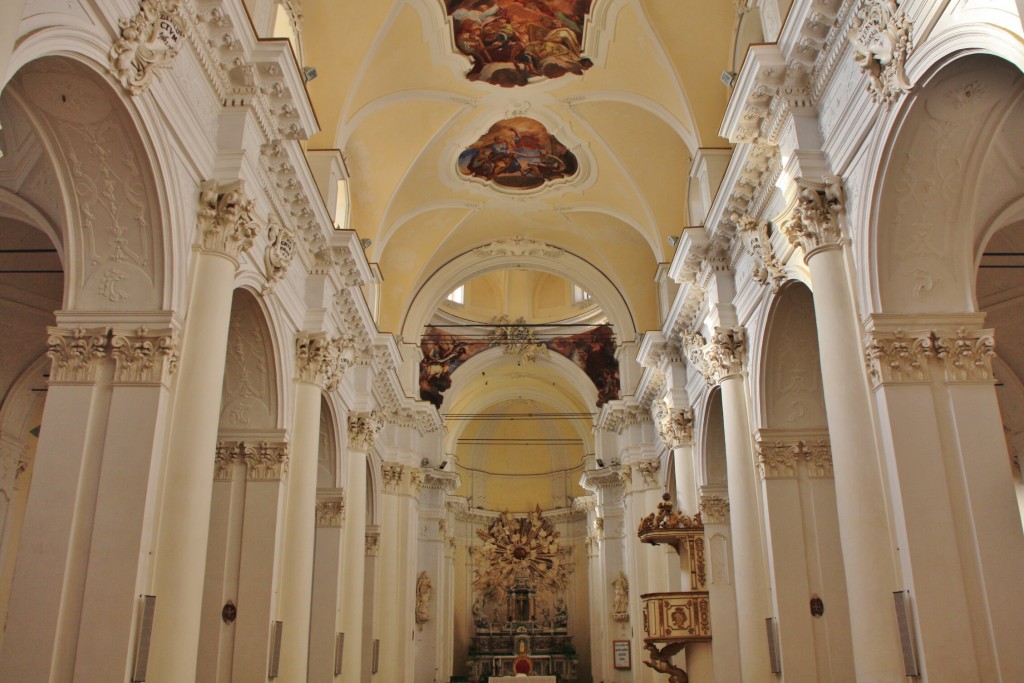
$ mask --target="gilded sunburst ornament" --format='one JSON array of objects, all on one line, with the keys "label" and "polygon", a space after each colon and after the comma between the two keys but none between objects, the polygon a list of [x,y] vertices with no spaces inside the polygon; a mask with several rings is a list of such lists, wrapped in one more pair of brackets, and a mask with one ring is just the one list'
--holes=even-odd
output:
[{"label": "gilded sunburst ornament", "polygon": [[559,534],[548,520],[544,519],[539,507],[525,518],[513,518],[507,510],[485,530],[481,529],[476,532],[485,543],[475,553],[477,566],[474,587],[484,594],[503,596],[519,581],[525,580],[531,587],[563,590],[567,580],[567,568],[559,562]]}]

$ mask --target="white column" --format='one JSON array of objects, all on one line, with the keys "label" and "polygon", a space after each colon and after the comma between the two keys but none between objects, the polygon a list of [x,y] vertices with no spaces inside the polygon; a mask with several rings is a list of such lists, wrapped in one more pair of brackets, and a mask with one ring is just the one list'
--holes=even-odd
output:
[{"label": "white column", "polygon": [[258,230],[251,217],[252,203],[244,198],[240,182],[230,187],[219,187],[214,183],[204,183],[200,196],[199,225],[201,248],[196,255],[189,304],[182,342],[179,374],[175,388],[162,491],[163,496],[156,545],[153,591],[157,598],[148,675],[152,683],[177,683],[195,679],[214,466],[221,397],[234,278],[240,254],[250,247]]},{"label": "white column", "polygon": [[[713,680],[717,683],[733,683],[741,679],[736,597],[733,575],[732,548],[728,500],[714,492],[702,488],[700,508],[705,529],[705,547],[712,629],[711,657],[713,665]],[[688,672],[695,683],[698,674],[706,679],[706,673],[696,669]]]},{"label": "white column", "polygon": [[771,615],[762,541],[752,439],[742,373],[746,342],[744,330],[738,327],[720,327],[715,329],[711,342],[706,344],[699,335],[689,338],[690,356],[699,362],[707,380],[720,386],[722,400],[733,556],[742,678],[744,683],[769,680],[771,676],[769,662],[765,619]]},{"label": "white column", "polygon": [[[280,530],[284,500],[284,479],[289,467],[288,443],[244,442],[238,445],[239,459],[245,469],[245,484],[239,544],[236,605],[238,612],[230,655],[231,659],[230,680],[263,680],[267,677],[270,652],[270,625],[273,620],[277,581],[277,567],[280,550]],[[225,658],[230,654],[222,653]]]},{"label": "white column", "polygon": [[[421,571],[425,572],[433,589],[433,597],[423,605],[422,615],[428,620],[416,624],[415,644],[409,665],[415,667],[413,680],[417,683],[448,680],[452,674],[454,654],[454,616],[457,590],[464,590],[464,585],[456,586],[454,580],[455,538],[454,515],[447,510],[445,498],[460,486],[460,476],[453,472],[424,468],[413,471],[422,473],[422,477],[417,475],[410,492],[418,494],[418,509],[416,526],[419,531],[409,552],[414,553],[416,576],[411,577],[414,584]],[[423,485],[416,491],[420,481]]]},{"label": "white column", "polygon": [[376,412],[368,414],[351,414],[348,421],[349,437],[349,447],[346,460],[346,487],[347,497],[345,531],[343,552],[342,605],[340,612],[340,630],[345,637],[341,676],[337,679],[345,683],[362,681],[364,581],[366,550],[366,473],[368,453],[384,425],[381,413]]},{"label": "white column", "polygon": [[790,240],[803,247],[811,277],[821,360],[822,382],[832,446],[839,527],[849,597],[851,630],[857,679],[882,683],[902,681],[904,677],[891,593],[898,589],[883,485],[870,406],[860,330],[840,240],[838,213],[842,207],[835,185],[826,191],[806,183],[795,219],[782,225]]},{"label": "white column", "polygon": [[284,518],[284,541],[280,595],[278,610],[283,626],[279,675],[284,680],[303,682],[307,677],[316,518],[316,492],[322,391],[335,389],[344,369],[352,362],[352,349],[347,344],[344,354],[340,343],[321,334],[300,333],[296,339],[296,372],[295,398],[291,437],[291,458],[287,482],[287,500]]},{"label": "white column", "polygon": [[415,502],[411,496],[417,494],[422,481],[420,470],[399,463],[385,462],[382,466],[383,496],[381,502],[380,547],[377,593],[375,604],[377,616],[377,636],[380,640],[378,677],[383,680],[399,683],[413,683],[413,639],[418,620],[417,589],[424,592],[422,616],[426,619],[417,626],[420,633],[436,612],[434,599],[435,585],[440,579],[437,570],[424,572],[425,580],[417,584],[418,567],[415,550],[419,526],[416,519]]},{"label": "white column", "polygon": [[316,531],[309,641],[309,668],[307,678],[309,683],[334,680],[338,606],[341,599],[340,586],[343,571],[341,560],[345,508],[343,492],[339,489],[324,489],[317,492],[316,515]]},{"label": "white column", "polygon": [[[910,589],[922,672],[930,680],[1014,680],[1024,675],[1024,655],[1017,636],[1024,630],[1024,597],[1017,588],[1020,567],[1024,564],[1024,543],[1017,518],[1005,444],[990,364],[993,348],[992,330],[978,330],[981,314],[973,320],[943,316],[938,319],[872,320],[868,349],[885,441],[905,588]],[[958,638],[964,642],[953,652],[942,644]],[[915,329],[906,323],[915,322],[923,327]],[[949,620],[949,612],[961,616]]]}]

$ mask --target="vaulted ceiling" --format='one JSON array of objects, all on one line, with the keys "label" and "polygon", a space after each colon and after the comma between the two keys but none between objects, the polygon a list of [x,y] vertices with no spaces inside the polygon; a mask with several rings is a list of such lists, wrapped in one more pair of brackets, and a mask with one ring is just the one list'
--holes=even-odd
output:
[{"label": "vaulted ceiling", "polygon": [[[730,92],[720,75],[737,69],[736,59],[749,39],[734,1],[722,0],[446,0],[303,0],[302,61],[317,68],[318,77],[307,85],[322,128],[309,149],[341,149],[349,175],[348,226],[372,241],[366,254],[381,270],[379,328],[401,335],[411,306],[437,308],[448,290],[435,288],[428,303],[422,296],[443,269],[479,247],[501,239],[524,238],[556,247],[586,266],[562,275],[594,292],[596,306],[611,310],[610,291],[629,312],[632,327],[640,332],[660,326],[655,280],[658,265],[672,259],[668,238],[699,219],[688,215],[689,172],[696,149],[729,146],[718,134]],[[444,406],[465,413],[517,411],[515,400],[531,402],[521,409],[571,414],[594,409],[593,397],[548,380],[546,369],[505,370],[498,393],[489,379],[460,380],[465,391]],[[538,138],[549,147],[532,170],[551,179],[528,183],[530,156],[492,163],[506,147],[537,145]],[[578,60],[559,78],[545,78],[541,72],[558,73],[537,56],[546,50]],[[499,86],[485,78],[504,58],[507,75],[527,84]],[[590,444],[583,443],[560,468],[574,467]],[[474,59],[458,49],[474,43],[489,50]],[[580,282],[587,267],[602,278],[603,294],[594,282]],[[510,260],[494,262],[493,269],[527,267]],[[586,419],[574,433],[590,434]],[[590,6],[581,22],[572,13]],[[482,72],[477,81],[466,78],[469,71]],[[582,40],[568,34],[582,27]]]}]

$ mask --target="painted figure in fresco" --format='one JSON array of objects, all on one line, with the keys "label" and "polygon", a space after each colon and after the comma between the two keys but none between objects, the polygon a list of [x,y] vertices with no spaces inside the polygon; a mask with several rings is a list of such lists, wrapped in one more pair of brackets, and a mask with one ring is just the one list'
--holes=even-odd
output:
[{"label": "painted figure in fresco", "polygon": [[579,166],[576,157],[537,121],[523,116],[496,122],[487,132],[460,154],[458,161],[459,170],[462,174],[492,181],[501,186],[518,189],[531,189],[541,186],[544,182],[573,175]]},{"label": "painted figure in fresco", "polygon": [[454,21],[455,44],[460,51],[472,59],[472,67],[466,77],[504,87],[521,86],[543,78],[556,78],[569,73],[580,75],[593,63],[581,55],[583,18],[590,10],[592,0],[447,0],[447,11]]},{"label": "painted figure in fresco", "polygon": [[450,375],[452,363],[458,359],[466,353],[466,345],[460,341],[453,338],[447,341],[440,339],[433,341],[424,341],[422,345],[423,357],[420,364],[420,391],[421,399],[430,401],[436,407],[440,407],[443,399],[441,394],[451,386],[451,379]]}]

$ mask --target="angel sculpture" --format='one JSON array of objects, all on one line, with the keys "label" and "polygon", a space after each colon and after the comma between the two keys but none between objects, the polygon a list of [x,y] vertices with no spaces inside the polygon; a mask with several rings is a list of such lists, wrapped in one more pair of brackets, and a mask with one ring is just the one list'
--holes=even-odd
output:
[{"label": "angel sculpture", "polygon": [[688,683],[688,675],[684,670],[672,664],[671,660],[674,655],[682,651],[686,647],[686,643],[670,643],[660,650],[655,643],[646,643],[645,648],[650,652],[650,661],[644,661],[645,665],[661,673],[665,673],[669,675],[668,683]]}]

